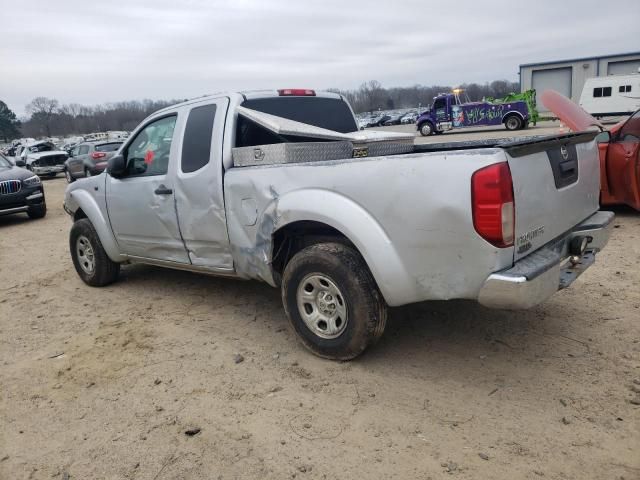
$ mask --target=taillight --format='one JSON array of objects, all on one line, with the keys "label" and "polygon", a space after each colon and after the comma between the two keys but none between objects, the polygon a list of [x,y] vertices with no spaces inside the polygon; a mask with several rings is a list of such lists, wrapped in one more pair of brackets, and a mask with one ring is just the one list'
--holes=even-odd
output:
[{"label": "taillight", "polygon": [[279,89],[278,92],[280,96],[315,96],[316,94],[314,90],[308,89]]},{"label": "taillight", "polygon": [[495,246],[503,248],[513,246],[515,219],[513,188],[511,174],[507,162],[490,165],[475,172],[472,177],[472,206],[474,226],[479,235]]},{"label": "taillight", "polygon": [[102,152],[92,152],[91,154],[91,158],[95,160],[106,157],[106,153]]}]

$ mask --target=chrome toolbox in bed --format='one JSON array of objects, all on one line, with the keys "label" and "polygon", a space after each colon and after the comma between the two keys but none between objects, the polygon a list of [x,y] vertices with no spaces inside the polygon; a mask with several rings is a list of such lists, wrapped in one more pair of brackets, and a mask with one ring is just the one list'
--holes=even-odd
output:
[{"label": "chrome toolbox in bed", "polygon": [[[239,147],[232,149],[233,165],[237,167],[278,164],[314,162],[410,153],[414,150],[414,135],[394,132],[366,131],[358,131],[347,133],[341,133],[298,122],[238,106],[239,114],[267,129],[281,136],[290,138],[301,137],[304,141],[297,142],[293,141],[274,144]],[[319,141],[307,141],[311,138]]]}]

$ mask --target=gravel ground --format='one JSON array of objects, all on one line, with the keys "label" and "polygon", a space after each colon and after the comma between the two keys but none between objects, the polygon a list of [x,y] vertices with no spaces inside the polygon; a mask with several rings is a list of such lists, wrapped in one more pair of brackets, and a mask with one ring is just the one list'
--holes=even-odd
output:
[{"label": "gravel ground", "polygon": [[[67,237],[71,223],[61,207],[65,185],[63,178],[44,181],[50,211],[45,219],[33,221],[21,216],[0,217],[0,479],[230,479],[234,478],[363,479],[384,478],[539,479],[640,479],[640,214],[619,208],[613,238],[594,266],[570,287],[535,309],[524,312],[492,311],[468,301],[426,303],[392,310],[387,330],[381,342],[355,362],[337,363],[315,358],[298,344],[285,319],[278,292],[262,284],[221,279],[143,266],[124,267],[120,282],[99,290],[85,286],[76,275],[68,254]],[[476,133],[491,136],[505,134],[501,130]]]}]

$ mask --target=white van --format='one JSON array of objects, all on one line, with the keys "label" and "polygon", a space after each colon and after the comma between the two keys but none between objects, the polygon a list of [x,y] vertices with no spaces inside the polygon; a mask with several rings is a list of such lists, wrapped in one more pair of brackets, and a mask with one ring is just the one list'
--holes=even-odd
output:
[{"label": "white van", "polygon": [[609,116],[628,115],[640,109],[640,72],[635,74],[619,75],[612,75],[605,77],[596,77],[587,79],[583,88],[579,103],[581,107],[594,116]]}]

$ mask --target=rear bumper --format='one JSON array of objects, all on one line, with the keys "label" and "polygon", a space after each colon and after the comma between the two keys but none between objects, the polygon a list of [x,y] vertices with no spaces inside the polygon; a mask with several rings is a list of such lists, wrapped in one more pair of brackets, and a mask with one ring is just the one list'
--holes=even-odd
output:
[{"label": "rear bumper", "polygon": [[[528,309],[544,301],[560,289],[566,288],[594,262],[596,253],[603,249],[608,241],[613,225],[614,214],[611,212],[599,211],[567,233],[515,263],[511,268],[491,274],[487,279],[480,291],[478,298],[479,303],[488,307],[503,309]],[[570,249],[571,241],[577,237],[586,237],[588,241],[586,249],[580,256],[572,256]]]}]

